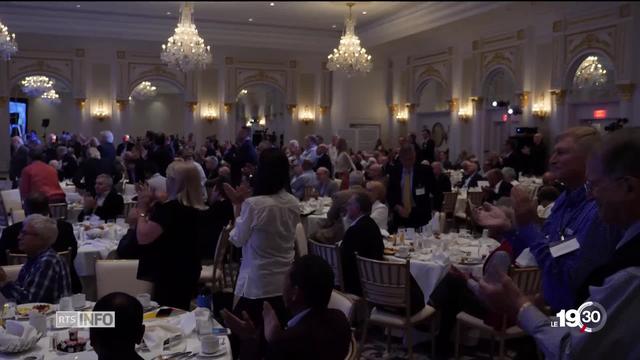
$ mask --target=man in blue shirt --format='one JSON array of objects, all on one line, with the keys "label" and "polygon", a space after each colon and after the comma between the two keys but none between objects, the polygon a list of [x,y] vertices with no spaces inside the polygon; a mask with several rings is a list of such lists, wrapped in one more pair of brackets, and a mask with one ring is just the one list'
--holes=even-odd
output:
[{"label": "man in blue shirt", "polygon": [[514,258],[518,256],[527,247],[535,258],[542,272],[544,300],[555,311],[571,308],[576,304],[576,292],[592,271],[609,260],[622,233],[618,230],[602,223],[598,218],[596,201],[589,197],[585,188],[586,174],[586,161],[590,152],[600,142],[600,136],[596,129],[588,127],[573,127],[558,136],[549,163],[550,170],[567,188],[556,201],[550,215],[541,228],[535,225],[537,216],[535,204],[524,191],[516,187],[512,191],[515,225],[505,212],[496,207],[486,204],[474,212],[475,219],[481,225],[502,233],[512,246]]},{"label": "man in blue shirt", "polygon": [[[547,359],[640,359],[640,343],[634,329],[640,321],[640,259],[638,255],[640,248],[640,164],[637,160],[637,155],[640,151],[640,129],[636,128],[617,132],[609,136],[603,143],[603,147],[589,163],[587,189],[598,204],[599,214],[603,221],[625,229],[625,234],[616,246],[615,252],[608,262],[589,275],[588,301],[598,305],[590,308],[595,310],[578,313],[577,322],[566,315],[564,321],[556,319],[560,326],[552,327],[549,319],[527,299],[509,277],[504,274],[495,283],[480,281],[480,296],[491,306],[517,318],[519,326],[535,339],[536,343]],[[599,316],[594,315],[597,307]],[[576,306],[564,310],[580,308]]]}]

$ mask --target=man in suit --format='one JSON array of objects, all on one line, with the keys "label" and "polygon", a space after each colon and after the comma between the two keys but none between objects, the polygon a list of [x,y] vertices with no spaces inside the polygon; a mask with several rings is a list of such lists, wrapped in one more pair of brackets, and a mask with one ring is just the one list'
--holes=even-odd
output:
[{"label": "man in suit", "polygon": [[399,227],[418,227],[426,225],[431,218],[431,202],[430,195],[438,197],[438,191],[435,184],[435,179],[431,167],[415,163],[416,155],[414,148],[409,144],[401,147],[399,157],[401,165],[390,175],[389,179],[388,200],[389,207],[394,213],[392,225],[390,230],[393,232]]},{"label": "man in suit", "polygon": [[257,165],[257,153],[250,136],[251,131],[249,127],[243,126],[239,131],[236,138],[236,144],[229,148],[222,159],[231,165],[231,180],[233,186],[238,186],[242,180],[242,170],[248,162],[253,165]]},{"label": "man in suit", "polygon": [[[7,249],[12,253],[25,253],[18,248],[18,237],[24,226],[24,222],[17,222],[4,229],[0,238],[0,265],[8,265],[8,260],[5,253]],[[59,252],[66,251],[70,249],[72,261],[75,260],[77,252],[77,242],[74,234],[72,225],[68,222],[61,220],[57,220],[58,235],[52,247],[54,251]],[[45,216],[50,216],[49,209],[49,201],[45,194],[41,192],[33,192],[27,197],[24,202],[25,215],[39,214]],[[70,266],[71,287],[74,293],[78,293],[82,291],[82,286],[72,262]]]},{"label": "man in suit", "polygon": [[284,328],[268,301],[264,303],[263,315],[264,323],[263,332],[266,343],[260,344],[262,337],[261,329],[256,329],[245,313],[244,320],[239,319],[227,310],[222,310],[222,316],[230,330],[241,338],[242,344],[239,355],[242,360],[264,359],[293,360],[301,359],[316,360],[342,360],[348,355],[351,333],[348,321],[344,314],[336,309],[327,309],[333,289],[334,277],[332,269],[322,258],[314,255],[306,255],[294,261],[284,281],[283,298],[287,311],[293,316]]},{"label": "man in suit", "polygon": [[346,209],[348,218],[352,221],[344,236],[341,248],[344,288],[346,292],[362,296],[362,291],[357,269],[356,257],[355,253],[363,257],[378,260],[382,260],[384,255],[384,246],[382,236],[379,228],[375,221],[370,217],[372,206],[372,201],[368,194],[363,192],[356,192],[351,197],[347,203]]},{"label": "man in suit", "polygon": [[[530,173],[536,176],[540,176],[544,173],[547,166],[547,148],[543,141],[543,135],[538,132],[533,137],[533,144],[530,148],[526,148],[526,153],[528,154],[529,160],[528,159]],[[522,150],[525,152],[525,149]]]},{"label": "man in suit", "polygon": [[523,171],[525,165],[521,151],[518,149],[516,140],[511,139],[505,142],[505,151],[501,159],[501,163],[502,167],[510,167],[514,169],[518,174]]},{"label": "man in suit", "polygon": [[321,197],[330,197],[339,190],[339,186],[335,181],[330,178],[330,170],[324,167],[321,167],[316,170],[316,174],[317,180],[316,190]]},{"label": "man in suit", "polygon": [[113,181],[110,175],[104,174],[100,174],[96,179],[95,187],[96,197],[85,196],[84,201],[84,208],[77,217],[79,222],[83,221],[85,216],[95,215],[104,221],[114,219],[123,214],[124,208],[124,204],[123,197],[116,192],[113,188]]},{"label": "man in suit", "polygon": [[500,169],[491,169],[486,175],[487,179],[489,183],[489,187],[485,187],[482,189],[485,193],[484,198],[486,202],[494,203],[503,197],[510,197],[513,186],[509,182],[505,181],[502,173]]},{"label": "man in suit", "polygon": [[333,165],[330,157],[328,153],[328,148],[326,144],[319,144],[316,151],[317,152],[318,158],[314,168],[315,171],[322,167],[328,169],[330,177],[333,177]]},{"label": "man in suit", "polygon": [[435,150],[435,143],[433,139],[431,139],[431,132],[425,127],[422,132],[423,141],[421,145],[421,154],[420,159],[429,161],[429,163],[433,163],[435,156],[434,154]]},{"label": "man in suit", "polygon": [[305,158],[301,166],[297,166],[294,169],[294,176],[291,181],[291,190],[294,195],[299,199],[303,199],[305,192],[305,188],[309,187],[316,188],[318,179],[317,181],[316,175],[313,171],[313,165],[311,161]]},{"label": "man in suit", "polygon": [[28,147],[24,144],[23,140],[18,136],[14,136],[12,139],[12,145],[13,151],[11,156],[10,165],[10,179],[12,182],[12,188],[18,187],[18,179],[22,171],[28,164],[28,157],[29,151]]},{"label": "man in suit", "polygon": [[477,164],[471,161],[466,160],[462,162],[463,176],[460,182],[456,184],[456,187],[461,188],[473,188],[478,186],[478,181],[483,180],[482,176],[479,173]]},{"label": "man in suit", "polygon": [[441,211],[443,203],[444,197],[443,192],[451,192],[451,182],[448,175],[445,173],[443,171],[442,163],[437,161],[432,163],[432,168],[434,173],[437,192],[433,198],[433,207],[435,211]]},{"label": "man in suit", "polygon": [[122,156],[123,153],[127,151],[131,151],[131,150],[134,146],[134,144],[130,142],[130,136],[125,134],[122,138],[122,143],[119,144],[116,150],[116,156]]}]

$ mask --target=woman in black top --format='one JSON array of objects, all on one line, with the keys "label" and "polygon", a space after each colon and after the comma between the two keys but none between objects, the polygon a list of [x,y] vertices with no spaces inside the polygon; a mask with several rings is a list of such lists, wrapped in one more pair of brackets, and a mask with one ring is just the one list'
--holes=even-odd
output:
[{"label": "woman in black top", "polygon": [[213,260],[219,236],[225,226],[235,219],[233,205],[226,194],[223,188],[223,184],[230,182],[225,178],[219,177],[216,179],[207,181],[205,185],[208,192],[208,202],[209,208],[201,213],[201,220],[198,230],[198,245],[201,260]]},{"label": "woman in black top", "polygon": [[136,233],[138,243],[144,246],[138,269],[138,279],[150,281],[154,283],[154,298],[160,305],[189,310],[190,302],[196,293],[201,269],[197,240],[198,219],[202,219],[201,212],[206,209],[203,198],[198,170],[192,163],[180,162],[175,165],[175,178],[177,189],[176,199],[155,205],[148,214],[149,205],[153,199],[148,190],[139,194],[138,208],[139,212]]}]

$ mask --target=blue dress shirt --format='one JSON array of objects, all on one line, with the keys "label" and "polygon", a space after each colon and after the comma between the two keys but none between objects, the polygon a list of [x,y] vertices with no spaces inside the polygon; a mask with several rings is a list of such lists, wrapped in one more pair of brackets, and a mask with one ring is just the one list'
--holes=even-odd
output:
[{"label": "blue dress shirt", "polygon": [[[575,190],[563,192],[556,201],[551,213],[540,230],[536,225],[527,225],[508,232],[505,236],[512,246],[516,258],[527,246],[535,258],[542,272],[542,285],[545,302],[555,311],[562,309],[570,309],[575,306],[576,292],[591,272],[608,261],[615,250],[616,245],[622,236],[622,231],[602,223],[598,216],[597,206],[594,200],[587,197],[587,191],[583,186]],[[576,237],[581,249],[555,258],[550,254],[549,245],[560,241],[562,234],[566,241]]]}]

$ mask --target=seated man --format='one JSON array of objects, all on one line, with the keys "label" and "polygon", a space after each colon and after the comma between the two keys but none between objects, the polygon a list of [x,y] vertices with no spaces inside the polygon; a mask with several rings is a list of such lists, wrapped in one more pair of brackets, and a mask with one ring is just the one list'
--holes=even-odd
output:
[{"label": "seated man", "polygon": [[[23,253],[19,248],[18,241],[19,235],[23,228],[25,222],[17,222],[4,229],[0,238],[0,265],[8,265],[6,253],[7,249],[12,253],[22,254]],[[52,247],[54,251],[59,252],[67,251],[70,249],[72,261],[75,260],[77,252],[77,241],[74,234],[72,225],[68,222],[61,220],[57,220],[57,228],[58,232],[57,237]],[[36,192],[29,195],[24,202],[24,209],[27,216],[34,214],[38,214],[49,217],[49,207],[48,199],[44,193]],[[70,266],[70,274],[73,293],[80,293],[82,290],[82,285],[74,267]]]},{"label": "seated man", "polygon": [[316,172],[317,180],[316,190],[321,197],[330,197],[339,190],[339,186],[335,181],[330,178],[330,172],[327,168],[323,167],[319,167]]},{"label": "seated man", "polygon": [[478,165],[471,161],[463,161],[462,164],[463,172],[463,176],[460,182],[458,182],[454,187],[461,188],[474,188],[478,186],[477,181],[483,180],[481,176],[478,171]]},{"label": "seated man", "polygon": [[504,197],[510,197],[513,186],[508,182],[503,179],[503,174],[500,169],[491,169],[486,175],[487,179],[489,183],[489,187],[485,187],[482,189],[485,193],[484,198],[487,202],[493,203]]},{"label": "seated man", "polygon": [[111,311],[115,312],[115,328],[90,328],[90,338],[91,344],[98,356],[98,360],[109,360],[114,359],[139,360],[144,359],[136,353],[135,348],[142,340],[145,330],[143,323],[143,310],[142,306],[138,300],[130,295],[119,292],[115,292],[106,295],[97,301],[92,311]]},{"label": "seated man", "polygon": [[264,334],[267,344],[261,348],[259,342],[261,338],[260,329],[256,329],[248,319],[248,315],[243,313],[245,321],[239,319],[227,310],[223,310],[222,315],[228,327],[244,341],[240,353],[240,359],[272,359],[343,360],[348,353],[351,334],[348,321],[342,312],[327,308],[333,290],[334,276],[332,269],[322,258],[312,255],[306,255],[294,261],[284,281],[283,297],[286,308],[293,316],[284,329],[270,304],[265,301],[263,310],[264,326]]},{"label": "seated man", "polygon": [[360,256],[376,260],[382,260],[384,255],[384,245],[381,233],[379,228],[375,221],[370,217],[372,206],[372,202],[368,194],[358,192],[353,194],[347,204],[347,215],[352,222],[345,233],[341,248],[342,262],[344,278],[344,288],[346,292],[361,296],[362,292],[358,273],[355,253],[357,252]]},{"label": "seated man", "polygon": [[56,221],[52,219],[39,214],[32,214],[25,219],[19,238],[19,249],[28,255],[28,260],[21,269],[16,282],[8,282],[6,273],[0,268],[0,292],[8,299],[15,299],[18,304],[41,302],[54,304],[58,302],[60,298],[71,295],[71,283],[67,264],[57,254],[51,247],[57,238],[58,232]]},{"label": "seated man", "polygon": [[124,208],[124,202],[123,197],[116,192],[113,188],[113,181],[110,175],[102,174],[97,176],[95,185],[96,197],[94,198],[88,196],[84,198],[84,208],[78,216],[78,222],[83,221],[85,216],[95,215],[104,221],[114,219],[123,214]]},{"label": "seated man", "polygon": [[386,198],[386,188],[381,182],[377,181],[370,181],[366,183],[366,189],[369,194],[373,203],[371,212],[370,216],[376,223],[381,230],[387,230],[388,226],[389,214],[389,210],[387,206],[384,202]]},{"label": "seated man", "polygon": [[292,192],[298,199],[302,199],[304,196],[306,186],[307,187],[315,187],[317,183],[316,175],[313,171],[313,163],[309,160],[304,160],[301,166],[294,168],[294,172],[295,176],[291,179],[291,188]]},{"label": "seated man", "polygon": [[343,239],[345,224],[344,218],[346,210],[346,204],[353,194],[354,190],[342,190],[335,193],[332,197],[332,203],[327,214],[327,219],[321,221],[321,227],[316,231],[311,233],[309,237],[315,241],[327,244],[335,244]]}]

